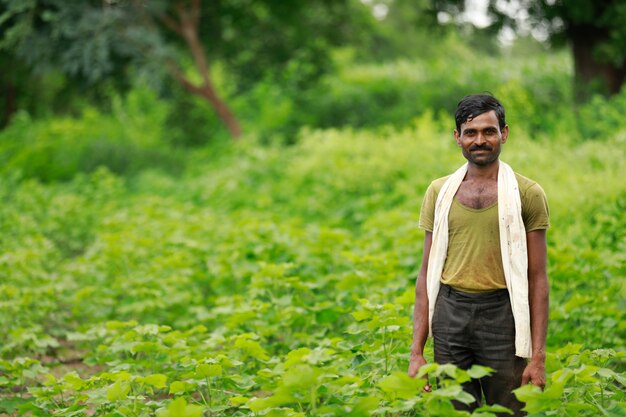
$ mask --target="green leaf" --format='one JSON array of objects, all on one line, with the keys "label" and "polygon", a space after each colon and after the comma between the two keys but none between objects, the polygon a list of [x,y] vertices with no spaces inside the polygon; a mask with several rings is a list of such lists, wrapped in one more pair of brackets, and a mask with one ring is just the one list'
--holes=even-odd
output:
[{"label": "green leaf", "polygon": [[395,372],[390,375],[380,380],[377,385],[385,392],[395,397],[405,399],[409,399],[420,394],[422,388],[426,385],[426,381],[422,378],[412,378],[402,372]]},{"label": "green leaf", "polygon": [[358,321],[362,321],[368,319],[372,317],[372,312],[370,311],[365,310],[362,310],[354,312],[353,311],[352,316]]},{"label": "green leaf", "polygon": [[201,417],[203,412],[203,408],[197,405],[188,404],[183,397],[178,397],[171,402],[165,410],[161,410],[157,412],[157,417]]},{"label": "green leaf", "polygon": [[309,365],[301,364],[302,365],[297,365],[291,368],[284,373],[281,379],[282,384],[291,391],[305,391],[310,389],[318,384],[318,378],[320,374],[320,370]]},{"label": "green leaf", "polygon": [[468,375],[472,378],[475,379],[479,379],[485,376],[490,375],[494,372],[491,368],[477,365],[473,365],[470,369],[467,370]]},{"label": "green leaf", "polygon": [[626,417],[626,403],[622,402],[623,403],[614,403],[606,410],[607,412],[607,416],[610,417]]},{"label": "green leaf", "polygon": [[558,409],[561,404],[561,396],[563,392],[563,387],[564,383],[554,383],[543,392],[539,387],[529,384],[523,386],[513,391],[517,398],[521,401],[526,403],[524,410],[530,413],[537,413],[542,411],[546,411]]},{"label": "green leaf", "polygon": [[561,381],[551,384],[545,388],[542,394],[542,396],[549,399],[558,400],[562,397],[564,391],[565,381]]},{"label": "green leaf", "polygon": [[293,397],[286,393],[282,392],[274,395],[270,397],[262,398],[253,398],[249,400],[246,404],[251,411],[256,412],[262,411],[267,409],[284,405],[295,401],[294,397]]},{"label": "green leaf", "polygon": [[597,374],[605,378],[613,378],[616,374],[613,370],[606,368],[600,368],[597,370]]},{"label": "green leaf", "polygon": [[260,411],[264,410],[268,408],[273,407],[273,405],[269,400],[268,398],[251,398],[247,403],[248,408],[253,412],[256,413]]},{"label": "green leaf", "polygon": [[346,416],[353,417],[369,417],[376,409],[380,403],[381,399],[374,397],[359,397],[353,404],[350,411]]},{"label": "green leaf", "polygon": [[29,404],[34,400],[29,398],[30,399],[15,397],[0,397],[0,411],[4,411],[8,413],[12,413],[19,408],[27,404]]},{"label": "green leaf", "polygon": [[475,409],[475,412],[479,412],[498,413],[502,413],[513,414],[513,411],[512,411],[506,407],[496,404],[492,405],[484,405]]},{"label": "green leaf", "polygon": [[417,374],[417,377],[422,377],[432,372],[437,370],[439,366],[439,364],[432,362],[433,363],[428,363],[420,368]]},{"label": "green leaf", "polygon": [[284,368],[288,368],[296,364],[304,363],[306,356],[312,351],[308,348],[299,348],[289,352],[286,356],[284,363]]},{"label": "green leaf", "polygon": [[127,322],[115,321],[109,321],[105,323],[105,325],[106,329],[111,330],[116,330],[124,328],[133,327],[137,325],[138,324],[136,320],[132,320]]},{"label": "green leaf", "polygon": [[155,352],[160,350],[160,345],[156,343],[152,342],[141,342],[134,344],[131,348],[131,353],[136,354],[134,353],[145,352]]},{"label": "green leaf", "polygon": [[542,392],[541,388],[531,384],[527,384],[518,388],[513,391],[518,400],[524,402],[528,402],[536,399],[540,397]]},{"label": "green leaf", "polygon": [[130,391],[130,383],[125,381],[117,381],[108,388],[106,393],[108,401],[116,401],[120,400],[125,399]]},{"label": "green leaf", "polygon": [[222,366],[218,364],[201,364],[197,366],[196,371],[197,376],[202,378],[218,376],[222,376]]},{"label": "green leaf", "polygon": [[73,390],[80,390],[85,386],[86,382],[78,376],[79,375],[75,372],[71,372],[65,375],[64,375],[62,379],[66,386]]},{"label": "green leaf", "polygon": [[468,381],[471,379],[467,371],[459,368],[455,365],[451,363],[447,363],[445,364],[440,364],[435,372],[436,376],[446,375],[458,383],[463,383]]},{"label": "green leaf", "polygon": [[230,398],[229,397],[229,402],[230,402],[232,406],[236,407],[246,403],[250,400],[244,396],[238,395]]},{"label": "green leaf", "polygon": [[165,388],[166,386],[167,376],[163,374],[154,374],[147,376],[144,378],[144,382],[147,384],[151,385],[159,389]]},{"label": "green leaf", "polygon": [[476,399],[470,394],[462,390],[458,394],[454,396],[454,399],[465,404],[470,404],[476,401]]},{"label": "green leaf", "polygon": [[429,396],[426,404],[426,408],[429,416],[446,417],[466,417],[468,413],[464,411],[459,411],[455,410],[453,404],[447,398],[433,396]]},{"label": "green leaf", "polygon": [[432,393],[435,396],[449,398],[456,398],[462,391],[463,393],[462,386],[457,384],[455,384],[439,389],[434,390]]},{"label": "green leaf", "polygon": [[181,381],[175,381],[170,384],[169,394],[177,394],[184,393],[191,389],[192,385],[187,382]]},{"label": "green leaf", "polygon": [[256,340],[252,340],[245,338],[238,338],[234,344],[235,347],[241,349],[246,355],[257,359],[264,360],[268,360],[269,356],[263,347]]},{"label": "green leaf", "polygon": [[576,344],[568,343],[567,345],[562,348],[558,349],[555,353],[560,356],[562,357],[566,356],[570,356],[574,354],[578,354],[581,350],[583,346],[582,344]]}]

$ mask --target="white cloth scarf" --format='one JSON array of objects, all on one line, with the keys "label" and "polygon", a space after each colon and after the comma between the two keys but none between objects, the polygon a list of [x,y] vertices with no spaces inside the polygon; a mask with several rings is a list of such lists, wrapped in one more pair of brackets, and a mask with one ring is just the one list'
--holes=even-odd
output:
[{"label": "white cloth scarf", "polygon": [[[516,356],[530,358],[532,353],[530,322],[530,312],[528,298],[527,257],[526,234],[521,213],[521,202],[518,184],[513,169],[507,164],[500,160],[497,180],[498,188],[498,213],[502,262],[506,285],[510,296],[510,300],[515,323],[515,344]],[[439,290],[444,265],[447,254],[448,238],[448,215],[455,195],[467,172],[468,164],[466,163],[450,176],[443,186],[436,201],[432,242],[428,263],[427,280],[427,291],[429,303],[429,332],[432,337],[432,320],[435,304]]]}]

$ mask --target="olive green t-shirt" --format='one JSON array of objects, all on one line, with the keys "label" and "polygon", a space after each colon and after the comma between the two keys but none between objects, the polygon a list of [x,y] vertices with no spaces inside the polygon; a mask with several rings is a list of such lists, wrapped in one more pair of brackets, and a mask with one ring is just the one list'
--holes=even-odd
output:
[{"label": "olive green t-shirt", "polygon": [[[485,208],[477,209],[464,206],[455,197],[449,212],[449,234],[447,255],[443,270],[441,282],[463,291],[472,292],[493,291],[491,290],[506,288],[501,256],[497,202]],[[549,228],[549,210],[545,193],[538,183],[516,173],[520,193],[522,209],[522,217],[526,232]],[[443,177],[432,182],[427,190],[421,207],[419,227],[428,231],[433,232],[435,202],[440,190],[448,177]]]}]

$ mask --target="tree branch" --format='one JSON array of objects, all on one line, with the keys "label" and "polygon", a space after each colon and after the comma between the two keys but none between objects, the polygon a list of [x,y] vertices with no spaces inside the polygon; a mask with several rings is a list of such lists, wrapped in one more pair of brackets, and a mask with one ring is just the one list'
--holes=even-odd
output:
[{"label": "tree branch", "polygon": [[[203,80],[204,86],[211,90],[214,89],[210,80],[209,64],[201,43],[198,37],[198,32],[199,10],[197,15],[195,16],[183,7],[182,0],[178,0],[176,4],[176,8],[180,18],[181,28],[181,34],[185,40],[190,50],[197,68]],[[192,7],[199,7],[199,0],[194,0]]]},{"label": "tree branch", "polygon": [[192,93],[198,95],[203,96],[207,95],[202,87],[196,85],[192,82],[185,76],[180,68],[171,60],[166,61],[166,65],[168,69],[174,78],[186,89]]},{"label": "tree branch", "polygon": [[182,29],[180,25],[170,16],[166,14],[163,14],[158,16],[159,20],[169,29],[183,36]]},{"label": "tree branch", "polygon": [[199,24],[200,14],[201,0],[192,0],[191,7],[191,16],[194,22],[194,26],[197,28]]},{"label": "tree branch", "polygon": [[191,5],[189,9],[184,6],[184,0],[176,0],[175,7],[179,22],[169,24],[170,28],[175,25],[176,30],[186,42],[195,63],[196,68],[200,74],[203,81],[201,85],[196,85],[184,75],[181,69],[171,60],[166,62],[168,68],[176,80],[187,90],[193,94],[203,97],[210,102],[220,118],[226,125],[233,138],[237,138],[242,134],[242,130],[237,119],[228,106],[218,95],[210,77],[209,63],[207,59],[203,46],[198,35],[198,30],[200,15],[200,4],[201,0],[191,0]]}]

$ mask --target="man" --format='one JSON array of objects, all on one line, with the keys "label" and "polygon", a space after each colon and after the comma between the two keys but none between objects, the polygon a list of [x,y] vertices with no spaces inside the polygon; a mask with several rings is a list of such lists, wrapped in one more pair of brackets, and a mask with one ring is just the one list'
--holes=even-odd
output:
[{"label": "man", "polygon": [[545,345],[548,317],[548,283],[546,269],[546,230],[549,226],[549,215],[545,193],[537,183],[516,173],[499,158],[502,146],[508,139],[509,131],[503,106],[496,98],[487,94],[465,96],[458,104],[454,137],[468,163],[453,174],[433,181],[426,192],[420,215],[420,228],[425,230],[423,260],[416,284],[413,338],[408,374],[413,377],[425,363],[423,349],[429,332],[433,336],[435,363],[452,363],[465,370],[475,364],[491,367],[496,371],[493,375],[466,383],[463,388],[477,399],[470,406],[455,402],[455,408],[471,411],[479,406],[484,395],[487,404],[500,404],[513,410],[516,415],[523,415],[522,405],[510,391],[528,382],[541,387],[545,387]]}]

